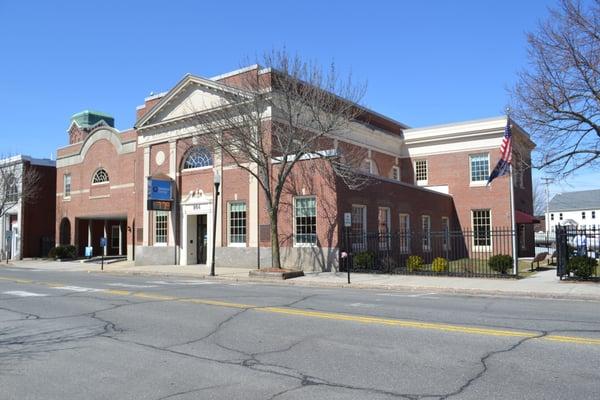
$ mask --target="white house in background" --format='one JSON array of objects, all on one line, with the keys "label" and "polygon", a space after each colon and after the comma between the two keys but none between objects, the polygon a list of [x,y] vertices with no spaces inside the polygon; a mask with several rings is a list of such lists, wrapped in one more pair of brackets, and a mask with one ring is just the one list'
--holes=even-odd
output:
[{"label": "white house in background", "polygon": [[581,228],[593,228],[600,229],[600,189],[590,190],[563,193],[555,195],[550,202],[548,208],[548,212],[546,215],[546,224],[547,228],[550,232],[554,231],[557,225],[576,225]]}]

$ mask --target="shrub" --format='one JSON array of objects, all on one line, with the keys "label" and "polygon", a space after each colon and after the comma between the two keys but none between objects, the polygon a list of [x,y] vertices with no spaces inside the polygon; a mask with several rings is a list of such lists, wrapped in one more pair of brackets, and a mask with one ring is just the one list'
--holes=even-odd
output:
[{"label": "shrub", "polygon": [[383,271],[388,272],[392,272],[397,268],[397,264],[393,257],[389,256],[385,256],[381,261],[381,266]]},{"label": "shrub", "polygon": [[508,255],[494,255],[488,259],[488,264],[491,269],[502,274],[506,274],[508,270],[512,269],[513,263],[513,258]]},{"label": "shrub", "polygon": [[442,257],[438,257],[433,260],[432,267],[433,272],[438,273],[444,273],[448,271],[449,265],[448,260]]},{"label": "shrub", "polygon": [[420,270],[423,266],[424,263],[423,258],[417,255],[413,255],[408,258],[407,263],[407,267],[410,272],[416,271]]},{"label": "shrub", "polygon": [[594,275],[597,262],[594,258],[585,256],[577,256],[572,258],[568,261],[567,268],[567,273],[572,273],[576,276],[582,278],[589,278]]},{"label": "shrub", "polygon": [[362,267],[364,268],[372,266],[374,262],[375,258],[375,253],[372,251],[364,251],[355,255],[353,259],[353,265],[356,267]]},{"label": "shrub", "polygon": [[60,245],[62,246],[57,246],[53,248],[49,251],[48,256],[50,258],[57,259],[74,258],[76,254],[76,250],[75,246],[71,245],[66,245],[64,246]]}]

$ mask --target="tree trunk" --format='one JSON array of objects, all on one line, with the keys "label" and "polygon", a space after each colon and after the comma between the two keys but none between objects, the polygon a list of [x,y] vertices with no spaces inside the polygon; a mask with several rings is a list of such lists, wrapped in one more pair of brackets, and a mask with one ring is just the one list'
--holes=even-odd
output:
[{"label": "tree trunk", "polygon": [[269,213],[270,221],[271,250],[272,252],[272,268],[281,268],[280,251],[279,239],[278,234],[278,225],[277,221],[278,213],[277,209],[271,209]]}]

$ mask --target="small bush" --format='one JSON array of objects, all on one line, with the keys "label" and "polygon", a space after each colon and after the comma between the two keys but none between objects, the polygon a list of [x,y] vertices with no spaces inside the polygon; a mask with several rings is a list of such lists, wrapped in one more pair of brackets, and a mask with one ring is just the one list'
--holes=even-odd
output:
[{"label": "small bush", "polygon": [[491,269],[502,274],[506,274],[508,270],[512,269],[513,263],[513,258],[508,255],[494,255],[488,259],[488,264]]},{"label": "small bush", "polygon": [[375,253],[372,251],[364,251],[355,255],[353,259],[353,265],[356,267],[361,267],[365,268],[373,266],[373,265],[375,258]]},{"label": "small bush", "polygon": [[567,268],[567,273],[572,273],[576,276],[584,279],[589,278],[595,274],[595,269],[598,263],[594,258],[585,256],[577,256],[572,258],[568,261]]},{"label": "small bush", "polygon": [[444,273],[448,271],[449,265],[448,260],[442,257],[438,257],[433,260],[432,267],[433,272],[438,273]]},{"label": "small bush", "polygon": [[413,255],[408,258],[407,263],[407,270],[411,272],[420,270],[423,266],[424,263],[423,258],[417,255]]},{"label": "small bush", "polygon": [[392,272],[397,268],[397,264],[393,257],[389,256],[385,256],[381,261],[381,266],[383,271],[388,272]]},{"label": "small bush", "polygon": [[74,258],[76,254],[76,250],[75,246],[71,245],[67,245],[63,246],[61,245],[62,246],[57,246],[53,248],[49,251],[48,256],[49,258],[58,259]]}]

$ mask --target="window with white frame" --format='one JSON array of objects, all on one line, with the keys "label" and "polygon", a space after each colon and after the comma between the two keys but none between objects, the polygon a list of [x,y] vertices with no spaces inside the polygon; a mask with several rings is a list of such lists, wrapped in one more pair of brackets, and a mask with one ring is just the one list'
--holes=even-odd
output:
[{"label": "window with white frame", "polygon": [[92,184],[102,184],[107,183],[109,182],[109,178],[108,174],[105,169],[101,168],[97,170],[96,171],[92,179]]},{"label": "window with white frame", "polygon": [[415,180],[417,184],[427,184],[428,178],[428,165],[427,160],[416,160],[415,163]]},{"label": "window with white frame", "polygon": [[402,254],[406,254],[410,253],[410,214],[400,213],[399,216],[399,250]]},{"label": "window with white frame", "polygon": [[190,150],[187,154],[183,165],[183,169],[189,169],[207,167],[213,165],[213,161],[210,152],[206,149],[200,146],[196,146]]},{"label": "window with white frame", "polygon": [[352,241],[352,245],[355,250],[359,250],[366,247],[366,231],[367,211],[367,207],[363,205],[352,205],[351,224]]},{"label": "window with white frame", "polygon": [[583,211],[581,213],[581,218],[584,219],[586,218],[586,213],[587,212]]},{"label": "window with white frame", "polygon": [[442,223],[442,234],[443,232],[442,245],[443,249],[446,250],[450,249],[450,229],[449,218],[447,217],[442,217],[441,221]]},{"label": "window with white frame", "polygon": [[483,209],[479,210],[472,210],[472,218],[473,240],[473,245],[477,247],[487,247],[491,246],[491,211],[488,209]]},{"label": "window with white frame", "polygon": [[246,245],[247,224],[246,215],[247,217],[246,202],[231,202],[229,205],[229,243],[232,245]]},{"label": "window with white frame", "polygon": [[397,166],[393,166],[391,172],[391,177],[393,180],[400,181],[400,168]]},{"label": "window with white frame", "polygon": [[591,218],[594,219],[596,218],[596,215],[595,211],[591,211]]},{"label": "window with white frame", "polygon": [[552,213],[551,212],[550,217],[551,221],[554,221],[554,214]]},{"label": "window with white frame", "polygon": [[294,198],[294,205],[295,245],[313,245],[317,243],[316,224],[316,197],[312,196],[308,197],[298,197]]},{"label": "window with white frame", "polygon": [[155,244],[166,244],[168,236],[168,211],[155,211],[155,241],[154,239]]},{"label": "window with white frame", "polygon": [[118,249],[120,246],[120,226],[118,225],[112,225],[111,228],[111,247],[114,249]]},{"label": "window with white frame", "polygon": [[474,154],[469,156],[470,160],[471,183],[478,183],[487,182],[489,175],[489,153],[482,153],[480,154]]},{"label": "window with white frame", "polygon": [[8,203],[16,203],[19,197],[17,179],[12,175],[8,175],[5,179],[4,185],[5,201]]},{"label": "window with white frame", "polygon": [[386,207],[379,207],[378,212],[378,223],[379,243],[380,249],[386,249],[390,247],[390,236],[391,231],[390,226],[390,208]]},{"label": "window with white frame", "polygon": [[63,179],[63,189],[64,197],[66,198],[70,198],[71,196],[71,174],[64,174]]},{"label": "window with white frame", "polygon": [[559,220],[563,220],[563,213],[559,213]]},{"label": "window with white frame", "polygon": [[431,251],[431,217],[428,215],[422,215],[422,248],[424,252],[428,252]]}]

